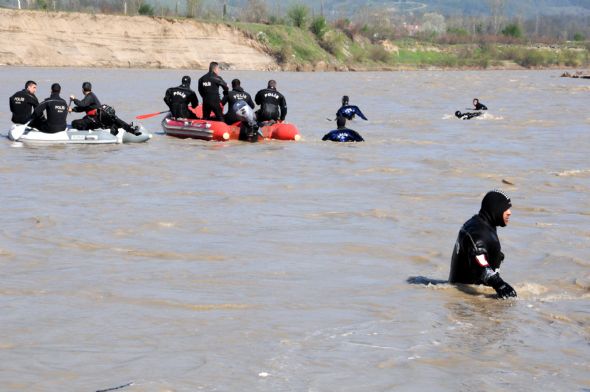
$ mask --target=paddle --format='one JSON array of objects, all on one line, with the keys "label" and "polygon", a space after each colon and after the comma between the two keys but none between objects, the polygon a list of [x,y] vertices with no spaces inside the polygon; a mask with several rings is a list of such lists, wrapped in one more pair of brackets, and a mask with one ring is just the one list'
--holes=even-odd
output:
[{"label": "paddle", "polygon": [[157,116],[158,115],[170,112],[170,110],[165,110],[167,111],[162,111],[153,113],[145,114],[136,116],[135,118],[141,120],[141,119],[145,119]]},{"label": "paddle", "polygon": [[17,141],[25,132],[27,128],[27,127],[32,120],[29,120],[26,124],[22,125],[19,125],[15,127],[10,131],[10,135],[13,141]]}]

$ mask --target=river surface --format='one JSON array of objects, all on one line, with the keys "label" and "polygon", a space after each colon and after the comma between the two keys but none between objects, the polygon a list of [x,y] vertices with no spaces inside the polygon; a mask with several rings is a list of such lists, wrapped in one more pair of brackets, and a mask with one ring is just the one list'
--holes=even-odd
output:
[{"label": "river surface", "polygon": [[[0,178],[3,209],[0,232],[0,391],[95,391],[126,385],[121,391],[355,391],[590,391],[590,146],[589,81],[557,77],[561,71],[410,72],[380,73],[276,73],[223,71],[224,79],[241,78],[243,87],[253,94],[273,77],[290,105],[287,119],[298,126],[303,137],[301,142],[221,143],[177,139],[162,135],[158,116],[142,123],[156,134],[150,142],[138,145],[29,147],[0,139]],[[114,106],[122,119],[166,109],[161,99],[166,88],[178,84],[184,71],[14,68],[0,68],[0,95],[6,99],[29,79],[39,82],[38,98],[46,98],[51,82],[61,82],[64,96],[79,95],[82,81],[90,80],[100,100]],[[506,257],[500,273],[519,293],[517,300],[495,300],[493,290],[480,287],[457,288],[447,284],[408,284],[448,279],[451,252],[460,226],[478,210],[482,196],[492,188],[502,188],[513,201],[511,224],[498,230]],[[365,137],[366,143],[344,144],[321,142],[345,93],[371,121],[356,120],[347,124]],[[484,119],[458,120],[451,114],[468,107],[476,96],[491,109]],[[0,111],[1,134],[7,134],[10,119],[7,104]],[[195,83],[202,71],[188,71]]]}]

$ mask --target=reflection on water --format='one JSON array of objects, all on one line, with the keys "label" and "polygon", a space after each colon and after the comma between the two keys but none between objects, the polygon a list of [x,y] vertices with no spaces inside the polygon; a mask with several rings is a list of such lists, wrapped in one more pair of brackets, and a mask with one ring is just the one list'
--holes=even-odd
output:
[{"label": "reflection on water", "polygon": [[[0,263],[3,273],[0,294],[0,386],[6,391],[95,390],[124,385],[128,391],[280,391],[553,390],[582,391],[590,388],[589,311],[589,207],[588,118],[583,81],[555,77],[554,72],[430,72],[312,74],[225,72],[226,81],[237,76],[251,94],[275,77],[289,104],[288,120],[298,125],[305,139],[301,142],[215,143],[170,138],[160,134],[144,145],[30,147],[0,142],[0,173],[4,210],[0,235]],[[492,289],[480,287],[459,288],[446,284],[451,250],[460,225],[477,211],[483,193],[498,186],[510,194],[514,203],[512,225],[498,230],[507,258],[501,274],[519,292],[518,300],[496,301]],[[115,107],[123,119],[162,109],[161,94],[182,76],[176,71],[92,70],[92,82],[101,100]],[[89,70],[5,68],[0,71],[2,96],[9,96],[30,78],[38,80],[41,99],[52,82],[61,82],[64,94],[77,93],[81,82],[89,78]],[[328,121],[345,93],[371,120],[350,123],[368,142],[357,144],[326,143],[319,140],[335,124]],[[491,109],[483,119],[464,121],[453,118],[454,110],[464,110],[476,96]],[[159,118],[143,122],[151,131],[159,131]],[[0,115],[6,134],[9,118],[5,108]]]}]

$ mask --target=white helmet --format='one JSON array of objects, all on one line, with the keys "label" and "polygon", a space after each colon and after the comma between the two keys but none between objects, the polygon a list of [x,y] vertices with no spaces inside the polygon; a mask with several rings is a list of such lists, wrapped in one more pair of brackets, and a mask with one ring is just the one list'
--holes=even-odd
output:
[{"label": "white helmet", "polygon": [[232,109],[239,119],[248,123],[249,124],[254,124],[256,121],[256,117],[254,111],[245,101],[241,100],[232,105]]}]

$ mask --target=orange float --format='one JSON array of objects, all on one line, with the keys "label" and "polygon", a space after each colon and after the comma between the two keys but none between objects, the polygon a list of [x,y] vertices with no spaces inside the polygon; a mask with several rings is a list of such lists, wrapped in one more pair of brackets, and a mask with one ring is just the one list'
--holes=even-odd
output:
[{"label": "orange float", "polygon": [[[204,140],[222,141],[235,140],[239,140],[240,130],[239,123],[229,125],[220,121],[197,119],[175,119],[167,117],[162,120],[162,128],[167,135],[182,138],[190,138]],[[295,125],[283,122],[279,122],[268,125],[261,126],[259,131],[263,134],[259,139],[293,140],[298,141],[301,137],[297,128]],[[201,104],[193,112],[200,118],[202,114]]]}]

